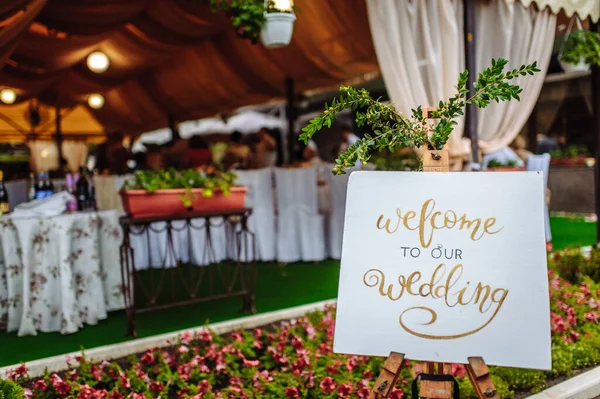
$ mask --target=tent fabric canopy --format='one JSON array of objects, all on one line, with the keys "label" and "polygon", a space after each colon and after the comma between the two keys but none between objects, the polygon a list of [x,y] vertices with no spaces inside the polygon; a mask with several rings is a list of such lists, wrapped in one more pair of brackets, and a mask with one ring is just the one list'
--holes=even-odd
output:
[{"label": "tent fabric canopy", "polygon": [[591,18],[592,21],[597,22],[600,17],[600,0],[519,0],[523,5],[528,7],[534,2],[541,10],[548,6],[553,14],[558,14],[562,9],[568,17],[570,17],[577,14],[580,19],[584,19]]},{"label": "tent fabric canopy", "polygon": [[[366,16],[365,0],[323,1],[297,0],[300,11],[290,46],[275,50],[237,38],[227,18],[221,13],[212,13],[206,1],[196,0],[52,0],[16,0],[9,6],[0,6],[0,51],[1,85],[14,88],[22,101],[36,96],[46,102],[48,97],[66,107],[85,102],[90,93],[102,93],[106,101],[102,109],[93,111],[95,118],[109,131],[118,129],[128,133],[139,133],[166,126],[170,115],[180,121],[201,118],[232,110],[244,105],[261,103],[285,96],[285,78],[294,79],[297,92],[335,84],[378,71],[378,67]],[[96,74],[87,69],[84,59],[94,50],[104,51],[110,59],[110,67],[105,73]]]}]

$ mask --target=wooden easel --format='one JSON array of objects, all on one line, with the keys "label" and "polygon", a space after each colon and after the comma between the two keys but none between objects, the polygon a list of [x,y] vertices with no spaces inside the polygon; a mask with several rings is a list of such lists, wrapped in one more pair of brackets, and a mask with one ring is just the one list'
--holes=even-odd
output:
[{"label": "wooden easel", "polygon": [[[386,360],[370,394],[369,399],[387,399],[391,393],[397,382],[405,361],[404,353],[391,352]],[[495,388],[489,374],[489,370],[482,357],[469,357],[466,367],[467,373],[477,394],[480,399],[501,399]],[[419,397],[427,399],[452,399],[452,383],[447,381],[436,381],[422,380],[419,389]],[[449,152],[445,150],[426,150],[423,154],[423,172],[449,172]],[[437,371],[435,362],[425,362],[423,366],[426,374],[451,375],[451,364],[445,363],[437,363]],[[423,114],[427,119],[431,119],[431,113],[435,108],[428,107],[423,110]]]}]

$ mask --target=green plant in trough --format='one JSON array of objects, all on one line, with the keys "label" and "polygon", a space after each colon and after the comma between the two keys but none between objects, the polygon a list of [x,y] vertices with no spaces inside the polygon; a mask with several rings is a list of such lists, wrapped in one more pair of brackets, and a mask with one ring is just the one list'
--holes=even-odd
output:
[{"label": "green plant in trough", "polygon": [[456,124],[456,119],[464,114],[464,109],[467,104],[474,104],[480,108],[486,108],[492,101],[501,102],[519,98],[522,88],[509,82],[519,76],[532,75],[539,71],[536,62],[505,72],[507,60],[500,58],[496,60],[492,59],[492,66],[479,73],[473,87],[475,94],[470,97],[467,86],[469,71],[465,70],[459,76],[456,94],[448,100],[439,102],[438,107],[430,116],[437,121],[433,126],[431,135],[429,135],[430,128],[421,106],[413,109],[411,118],[406,117],[396,110],[393,105],[386,105],[378,99],[373,99],[367,90],[343,86],[340,89],[341,95],[339,99],[334,99],[331,105],[325,105],[325,111],[310,121],[309,125],[304,127],[300,139],[306,143],[318,131],[324,127],[331,127],[338,113],[346,109],[356,110],[356,122],[359,127],[367,125],[372,129],[373,134],[368,134],[351,146],[336,159],[336,165],[333,170],[334,174],[342,174],[359,159],[363,164],[368,161],[373,150],[388,150],[392,152],[397,149],[425,147],[431,150],[441,150],[447,142]]},{"label": "green plant in trough", "polygon": [[580,30],[569,34],[563,46],[560,58],[561,61],[576,65],[583,61],[587,64],[592,65],[600,65],[600,34],[586,30]]},{"label": "green plant in trough", "polygon": [[13,381],[9,380],[0,380],[0,399],[24,399],[25,397],[23,388]]}]

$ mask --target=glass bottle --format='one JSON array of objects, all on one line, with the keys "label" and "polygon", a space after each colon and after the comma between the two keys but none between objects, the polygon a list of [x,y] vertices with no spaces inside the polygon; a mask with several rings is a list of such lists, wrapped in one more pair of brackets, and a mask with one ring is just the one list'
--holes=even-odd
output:
[{"label": "glass bottle", "polygon": [[89,188],[89,184],[87,180],[87,172],[86,168],[82,166],[80,169],[79,177],[76,184],[77,198],[77,206],[80,211],[88,210],[89,205],[88,205],[90,193]]},{"label": "glass bottle", "polygon": [[3,171],[0,171],[0,216],[9,213],[9,202],[8,193],[4,183],[4,178]]},{"label": "glass bottle", "polygon": [[36,199],[37,190],[36,183],[35,175],[34,173],[30,173],[30,180],[29,195],[29,200],[32,201]]}]

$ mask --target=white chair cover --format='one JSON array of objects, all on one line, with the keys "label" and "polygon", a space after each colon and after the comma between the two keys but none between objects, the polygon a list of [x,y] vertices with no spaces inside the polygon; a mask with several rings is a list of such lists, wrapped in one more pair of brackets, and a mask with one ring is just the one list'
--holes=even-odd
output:
[{"label": "white chair cover", "polygon": [[[547,190],[548,182],[548,176],[550,165],[550,161],[551,157],[548,153],[540,155],[529,155],[527,159],[527,171],[539,171],[543,172],[544,186]],[[545,228],[546,236],[546,241],[550,242],[552,239],[550,224],[548,205],[544,195]]]},{"label": "white chair cover", "polygon": [[[250,231],[254,233],[255,241],[256,255],[255,259],[262,261],[272,261],[276,259],[275,232],[276,223],[275,220],[275,212],[273,182],[273,168],[265,168],[265,169],[242,171],[236,171],[238,184],[248,187],[248,191],[246,197],[245,206],[254,209],[248,221],[248,227]],[[252,252],[251,242],[249,242],[250,246],[248,254],[252,260]],[[242,249],[242,255],[245,253]],[[241,259],[245,260],[243,256]]]},{"label": "white chair cover", "polygon": [[[347,189],[348,180],[351,173],[357,169],[353,168],[344,175],[334,175],[330,172],[326,174],[331,200],[331,207],[329,216],[328,227],[329,256],[334,259],[341,259],[343,235]],[[335,164],[328,164],[326,168],[330,171],[334,168]]]},{"label": "white chair cover", "polygon": [[9,208],[12,212],[16,206],[20,204],[28,201],[28,185],[27,180],[13,180],[5,183],[5,187],[9,198]]},{"label": "white chair cover", "polygon": [[317,184],[317,168],[287,169],[275,168],[277,208],[278,212],[277,225],[277,259],[282,262],[307,261],[319,261],[325,259],[326,251],[323,216],[318,213]]}]

